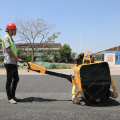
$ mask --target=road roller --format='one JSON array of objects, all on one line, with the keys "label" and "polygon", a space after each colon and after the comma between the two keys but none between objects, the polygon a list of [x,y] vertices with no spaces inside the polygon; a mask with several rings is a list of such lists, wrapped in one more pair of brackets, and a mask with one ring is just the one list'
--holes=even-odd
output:
[{"label": "road roller", "polygon": [[[91,56],[89,51],[87,50],[86,49],[85,53],[79,55],[78,59],[76,60],[76,64],[74,67],[74,73],[75,74],[71,75],[60,73],[55,72],[45,69],[47,68],[42,67],[30,62],[27,62],[27,65],[26,70],[31,71],[37,72],[39,73],[51,75],[64,78],[66,79],[73,84],[72,91],[72,102],[75,104],[80,104],[81,100],[80,98],[82,98],[82,100],[86,105],[97,106],[101,106],[105,104],[108,100],[110,97],[115,98],[119,97],[118,96],[118,94],[112,78],[111,78],[109,66],[107,62],[94,62],[93,58]],[[79,98],[79,93],[82,96],[80,97]],[[86,55],[87,53],[87,57]]]}]

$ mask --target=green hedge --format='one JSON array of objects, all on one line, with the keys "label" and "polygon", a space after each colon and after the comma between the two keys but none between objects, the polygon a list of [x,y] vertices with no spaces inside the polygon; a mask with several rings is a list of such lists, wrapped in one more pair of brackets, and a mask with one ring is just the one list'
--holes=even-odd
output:
[{"label": "green hedge", "polygon": [[[71,69],[71,64],[63,63],[56,63],[42,62],[34,62],[34,64],[45,67],[47,69]],[[23,65],[28,63],[22,63],[18,62],[18,65],[22,67],[25,66]]]},{"label": "green hedge", "polygon": [[61,69],[59,68],[64,69],[71,68],[71,64],[65,63],[56,63],[42,62],[35,62],[36,65],[37,63],[37,65],[45,67],[47,69]]}]

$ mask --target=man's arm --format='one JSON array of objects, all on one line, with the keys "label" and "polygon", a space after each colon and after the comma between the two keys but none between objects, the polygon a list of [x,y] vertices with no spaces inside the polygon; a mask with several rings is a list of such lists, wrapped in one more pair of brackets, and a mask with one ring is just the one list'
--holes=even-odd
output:
[{"label": "man's arm", "polygon": [[10,47],[6,48],[6,49],[9,55],[10,53],[11,57],[12,57],[19,61],[19,62],[23,62],[23,60],[18,57],[11,51]]}]

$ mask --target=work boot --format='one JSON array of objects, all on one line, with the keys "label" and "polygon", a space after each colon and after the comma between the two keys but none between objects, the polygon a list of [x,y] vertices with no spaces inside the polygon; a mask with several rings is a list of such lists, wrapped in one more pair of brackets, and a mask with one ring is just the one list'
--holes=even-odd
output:
[{"label": "work boot", "polygon": [[8,102],[12,104],[17,104],[17,102],[13,99],[8,100]]},{"label": "work boot", "polygon": [[110,97],[115,98],[119,97],[118,96],[118,93],[113,91],[113,90],[110,89]]},{"label": "work boot", "polygon": [[113,98],[117,98],[118,97],[118,93],[116,92],[117,93],[113,93]]},{"label": "work boot", "polygon": [[76,101],[75,98],[75,94],[72,94],[72,100],[73,104],[79,104],[80,103],[80,99],[77,97]]}]

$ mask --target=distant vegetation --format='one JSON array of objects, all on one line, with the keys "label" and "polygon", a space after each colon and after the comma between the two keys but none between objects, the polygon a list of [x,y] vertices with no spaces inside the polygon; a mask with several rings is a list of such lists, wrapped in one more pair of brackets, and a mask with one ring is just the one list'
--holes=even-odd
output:
[{"label": "distant vegetation", "polygon": [[95,60],[101,60],[101,54],[96,54],[95,56]]}]

